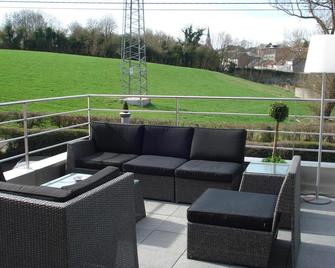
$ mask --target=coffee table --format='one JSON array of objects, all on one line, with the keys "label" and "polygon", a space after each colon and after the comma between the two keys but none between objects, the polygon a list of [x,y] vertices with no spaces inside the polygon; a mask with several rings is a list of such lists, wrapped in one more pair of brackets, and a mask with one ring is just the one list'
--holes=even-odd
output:
[{"label": "coffee table", "polygon": [[253,162],[248,165],[243,175],[240,187],[240,191],[241,191],[270,194],[274,194],[278,195],[282,184],[285,177],[288,171],[289,165],[282,163],[253,163]]},{"label": "coffee table", "polygon": [[[77,173],[70,173],[63,176],[45,183],[40,186],[44,186],[57,188],[60,188],[77,183],[77,182],[85,180],[91,176],[93,175],[91,174]],[[134,187],[135,201],[134,199],[136,217],[136,221],[138,221],[146,216],[146,214],[143,195],[141,188],[140,181],[138,180],[134,180]]]},{"label": "coffee table", "polygon": [[63,176],[45,183],[40,186],[45,186],[57,188],[61,188],[65,186],[71,185],[77,183],[77,182],[85,180],[91,176],[91,174],[77,173],[70,173]]}]

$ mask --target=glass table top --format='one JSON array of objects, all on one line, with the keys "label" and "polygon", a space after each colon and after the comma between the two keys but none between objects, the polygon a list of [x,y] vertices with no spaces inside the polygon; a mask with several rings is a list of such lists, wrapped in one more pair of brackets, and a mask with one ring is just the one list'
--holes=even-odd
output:
[{"label": "glass table top", "polygon": [[70,173],[58,178],[51,181],[45,183],[40,186],[45,186],[57,188],[61,188],[65,186],[71,185],[88,178],[92,175],[89,174],[75,173]]},{"label": "glass table top", "polygon": [[289,166],[288,164],[280,163],[250,163],[246,169],[245,172],[250,173],[264,174],[277,175],[286,175],[288,171]]}]

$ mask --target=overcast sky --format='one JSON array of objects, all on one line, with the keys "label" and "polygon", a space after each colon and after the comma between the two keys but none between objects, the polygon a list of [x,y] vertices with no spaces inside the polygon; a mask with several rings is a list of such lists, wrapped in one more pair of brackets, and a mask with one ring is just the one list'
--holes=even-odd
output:
[{"label": "overcast sky", "polygon": [[[304,20],[289,16],[284,13],[271,8],[269,4],[259,5],[184,5],[170,5],[146,4],[145,19],[146,27],[156,31],[162,31],[167,33],[176,37],[181,37],[181,29],[186,26],[192,24],[197,27],[205,28],[209,27],[213,40],[218,32],[226,32],[231,34],[233,38],[244,39],[261,43],[278,43],[285,39],[288,32],[297,29],[304,29],[309,32],[315,32],[317,29],[314,20]],[[14,1],[8,1],[0,0],[0,19],[3,23],[6,14],[19,10],[23,7],[34,10],[38,10],[45,14],[53,16],[58,21],[61,26],[66,26],[70,23],[76,21],[84,25],[88,18],[100,18],[106,15],[113,16],[118,26],[118,31],[121,32],[122,20],[122,0],[67,0],[70,2],[118,2],[118,4],[71,4],[59,3],[55,4],[47,3],[14,3]],[[153,2],[157,3],[168,2],[256,2],[255,0],[183,0],[147,0],[146,3]],[[265,11],[251,11],[246,9],[268,9]],[[192,9],[187,11],[171,10],[172,9]],[[60,1],[65,2],[64,0],[44,0],[47,1]],[[151,10],[153,9],[171,9],[169,10]],[[30,0],[30,2],[35,1],[44,1],[42,0]],[[265,0],[259,0],[259,2],[268,2]],[[201,9],[203,11],[197,11],[193,9]],[[235,9],[244,9],[238,11]]]}]

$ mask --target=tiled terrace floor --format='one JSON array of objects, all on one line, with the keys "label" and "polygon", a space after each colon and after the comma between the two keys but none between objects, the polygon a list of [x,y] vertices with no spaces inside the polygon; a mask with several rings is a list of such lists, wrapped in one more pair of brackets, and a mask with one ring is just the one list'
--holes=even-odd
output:
[{"label": "tiled terrace floor", "polygon": [[[139,262],[140,268],[204,268],[227,267],[235,267],[237,266],[222,265],[186,259],[186,249],[187,245],[186,238],[187,227],[186,212],[188,206],[170,203],[151,201],[145,201],[147,217],[137,223],[137,233]],[[301,222],[302,240],[298,262],[298,268],[316,268],[320,267],[325,268],[335,267],[335,201],[332,204],[324,206],[311,205],[306,203],[301,203]],[[285,231],[280,231],[278,238],[278,246],[275,250],[271,262],[271,267],[285,267],[285,261],[287,257],[289,233]]]}]

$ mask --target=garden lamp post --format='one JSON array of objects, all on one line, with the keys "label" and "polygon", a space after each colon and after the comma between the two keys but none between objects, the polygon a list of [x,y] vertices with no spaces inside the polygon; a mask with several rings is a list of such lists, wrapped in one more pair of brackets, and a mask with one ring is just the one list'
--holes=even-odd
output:
[{"label": "garden lamp post", "polygon": [[326,73],[335,73],[335,35],[316,35],[311,38],[309,47],[304,71],[307,73],[317,73],[322,74],[322,83],[320,103],[320,114],[319,137],[318,156],[318,160],[316,182],[316,192],[312,199],[306,198],[305,201],[315,204],[327,204],[331,202],[330,199],[324,198],[320,198],[319,193],[320,183],[320,179],[322,156],[322,143],[323,139],[324,117],[324,103],[326,84]]}]

